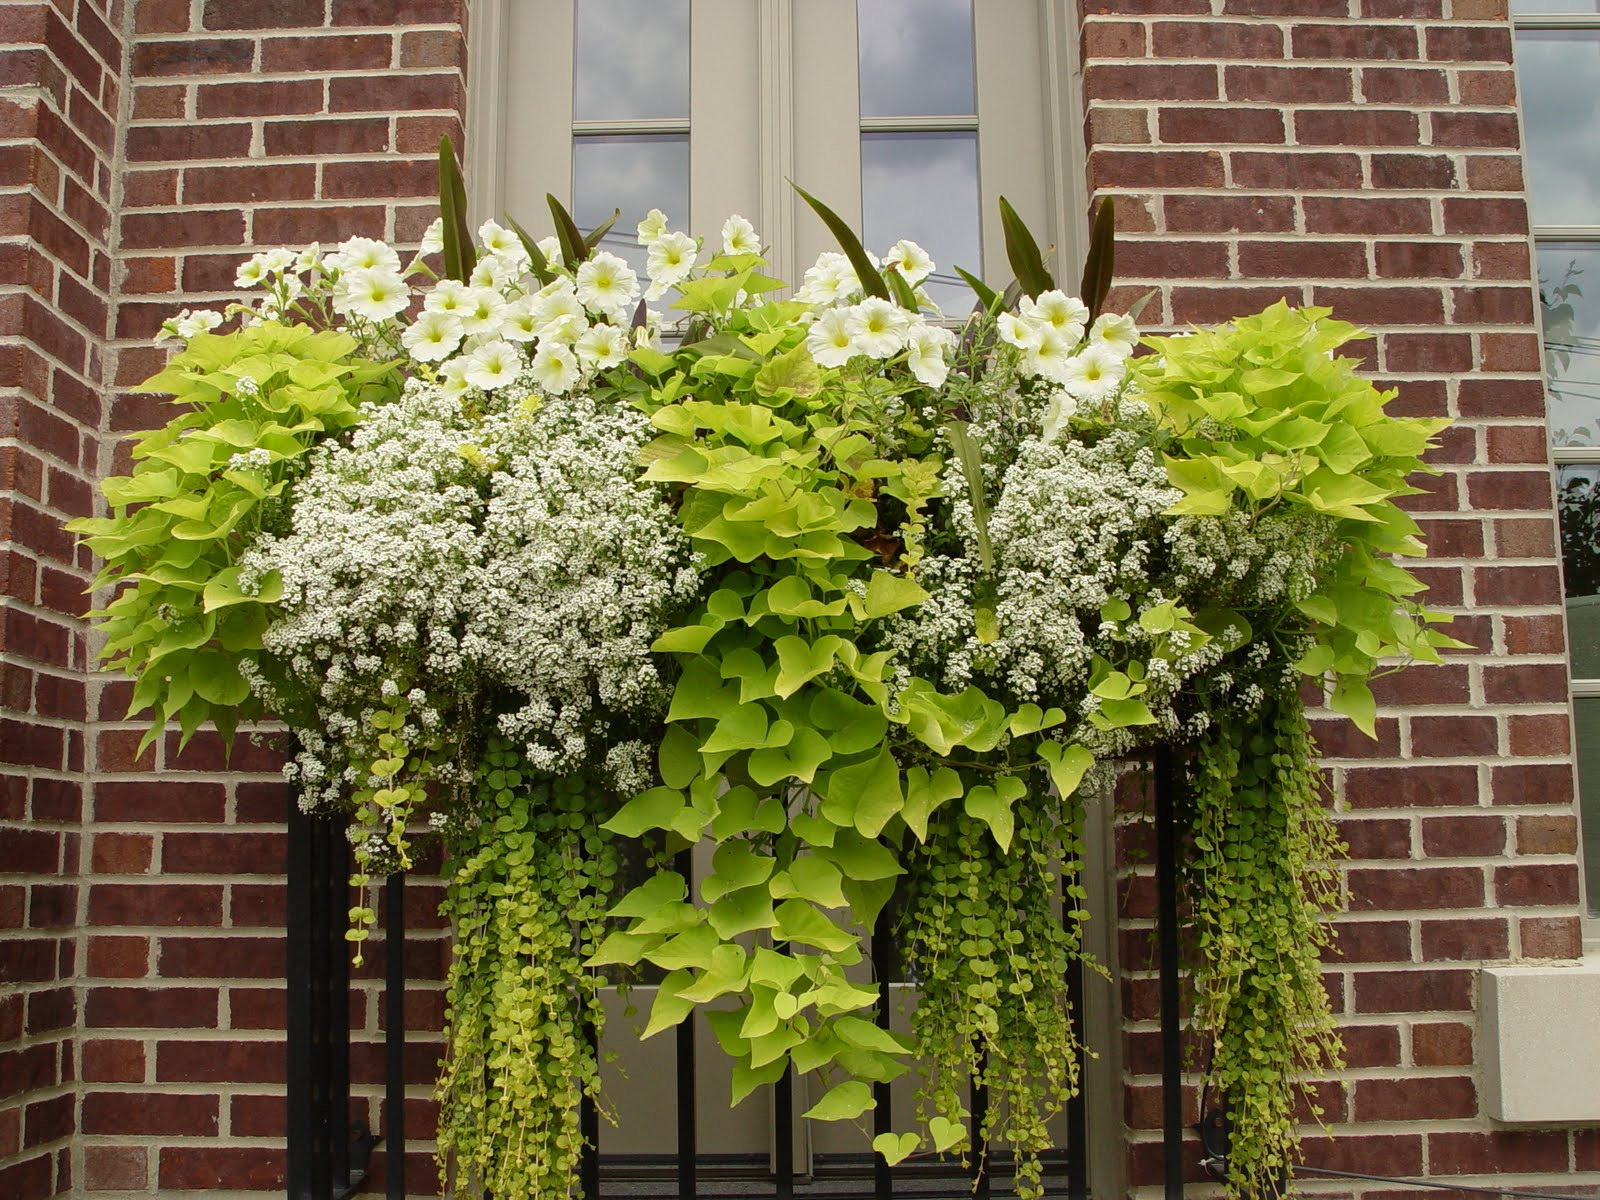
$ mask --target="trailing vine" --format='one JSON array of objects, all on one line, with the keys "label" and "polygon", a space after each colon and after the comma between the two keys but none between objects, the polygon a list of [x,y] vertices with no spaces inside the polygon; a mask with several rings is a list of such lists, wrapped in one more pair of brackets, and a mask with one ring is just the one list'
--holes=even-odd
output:
[{"label": "trailing vine", "polygon": [[1281,687],[1255,713],[1220,713],[1200,743],[1189,773],[1192,849],[1181,874],[1195,936],[1190,980],[1195,996],[1194,1023],[1202,1033],[1204,1083],[1228,1108],[1232,1125],[1228,1158],[1230,1193],[1273,1195],[1298,1157],[1297,1102],[1321,1117],[1308,1078],[1341,1065],[1342,1046],[1321,978],[1321,955],[1333,941],[1325,918],[1340,906],[1336,860],[1344,853],[1319,786],[1310,731],[1297,692]]},{"label": "trailing vine", "polygon": [[581,1098],[599,1094],[595,1040],[603,1030],[602,976],[585,965],[602,937],[617,867],[615,844],[599,826],[612,802],[596,780],[579,774],[542,780],[505,738],[489,743],[475,789],[473,817],[450,837],[449,883],[442,909],[456,933],[447,981],[448,1043],[437,1091],[441,1106],[437,1138],[443,1189],[511,1197],[565,1194],[583,1149],[578,1116]]}]

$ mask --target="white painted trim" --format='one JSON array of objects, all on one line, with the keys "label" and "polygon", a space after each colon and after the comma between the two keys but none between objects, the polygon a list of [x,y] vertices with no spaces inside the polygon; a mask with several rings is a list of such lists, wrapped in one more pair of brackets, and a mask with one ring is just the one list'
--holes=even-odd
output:
[{"label": "white painted trim", "polygon": [[510,44],[506,32],[508,0],[475,0],[471,10],[468,52],[468,93],[463,155],[469,217],[474,228],[490,217],[497,217],[505,208],[504,153],[507,76],[509,65]]}]

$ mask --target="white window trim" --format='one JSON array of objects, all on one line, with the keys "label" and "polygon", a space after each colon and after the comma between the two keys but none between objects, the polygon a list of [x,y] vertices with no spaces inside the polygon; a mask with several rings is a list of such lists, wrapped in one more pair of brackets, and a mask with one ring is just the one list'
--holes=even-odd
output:
[{"label": "white window trim", "polygon": [[[1563,630],[1569,674],[1568,708],[1575,800],[1574,809],[1578,822],[1578,843],[1576,853],[1579,881],[1578,906],[1586,958],[1600,953],[1600,916],[1590,916],[1588,908],[1588,866],[1583,837],[1584,814],[1578,766],[1576,699],[1600,697],[1600,679],[1572,677],[1571,639],[1565,611],[1565,558],[1559,544],[1559,470],[1565,466],[1600,464],[1600,446],[1558,446],[1551,443],[1552,493],[1557,536],[1556,565],[1563,584]],[[1509,16],[1514,38],[1517,31],[1600,31],[1600,14],[1545,14],[1512,12]],[[1541,242],[1600,242],[1600,223],[1593,225],[1536,224],[1530,220],[1529,249],[1536,288],[1538,284],[1538,249]],[[1542,305],[1535,305],[1535,322],[1540,341],[1542,365],[1545,339]],[[1519,139],[1526,155],[1527,140],[1525,114],[1518,105]]]}]

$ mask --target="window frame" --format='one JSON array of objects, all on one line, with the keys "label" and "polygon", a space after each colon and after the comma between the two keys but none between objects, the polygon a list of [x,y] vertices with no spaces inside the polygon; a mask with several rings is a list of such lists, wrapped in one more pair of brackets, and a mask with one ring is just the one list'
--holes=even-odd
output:
[{"label": "window frame", "polygon": [[[1572,731],[1572,747],[1575,811],[1578,822],[1578,843],[1576,853],[1579,878],[1579,910],[1585,950],[1600,948],[1600,914],[1589,913],[1589,866],[1583,840],[1584,809],[1578,755],[1577,700],[1600,698],[1600,678],[1579,678],[1574,675],[1570,628],[1565,601],[1565,557],[1560,547],[1559,485],[1561,468],[1573,466],[1600,466],[1600,446],[1561,446],[1549,441],[1557,538],[1556,561],[1563,583],[1563,630],[1565,634],[1569,684],[1569,726]],[[1580,225],[1537,223],[1529,187],[1529,222],[1531,255],[1535,288],[1539,286],[1539,248],[1542,243],[1586,243],[1600,247],[1600,223]],[[1513,0],[1509,14],[1514,46],[1519,33],[1526,31],[1579,31],[1600,33],[1600,9],[1592,13],[1558,13],[1518,12]],[[1536,308],[1541,350],[1541,365],[1547,396],[1552,382],[1543,367],[1545,336],[1542,304]],[[1519,101],[1518,116],[1525,162],[1528,144],[1526,113]],[[1551,431],[1547,412],[1546,431],[1549,440]]]}]

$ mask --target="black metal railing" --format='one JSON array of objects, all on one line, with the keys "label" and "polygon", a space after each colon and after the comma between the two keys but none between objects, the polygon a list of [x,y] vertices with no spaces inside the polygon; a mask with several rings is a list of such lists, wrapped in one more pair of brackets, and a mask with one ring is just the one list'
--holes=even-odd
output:
[{"label": "black metal railing", "polygon": [[[350,1118],[347,898],[350,853],[339,823],[303,815],[291,805],[289,846],[288,1191],[289,1200],[337,1200],[360,1193],[367,1179],[367,1157],[381,1139],[386,1161],[386,1197],[404,1198],[404,955],[404,876],[389,877],[383,914],[385,1077],[384,1129],[380,1140]],[[745,1178],[743,1195],[762,1187],[775,1200],[791,1200],[802,1192],[810,1200],[838,1197],[910,1200],[919,1197],[991,1196],[998,1163],[985,1144],[976,1146],[964,1173],[958,1166],[919,1164],[891,1168],[879,1155],[801,1177],[794,1155],[794,1081],[788,1072],[772,1087],[773,1150],[765,1180]],[[1183,1129],[1180,1086],[1175,798],[1178,770],[1170,753],[1156,757],[1154,776],[1156,818],[1165,1195],[1174,1199],[1183,1195]],[[696,1124],[695,1027],[688,1019],[676,1028],[677,1146],[668,1172],[676,1187],[662,1192],[640,1189],[650,1179],[663,1183],[659,1163],[633,1164],[605,1155],[597,1106],[586,1100],[579,1119],[586,1147],[580,1168],[580,1183],[586,1196],[602,1197],[602,1161],[630,1182],[626,1194],[696,1200],[703,1184],[722,1183],[740,1164],[701,1152]],[[1047,1190],[1075,1199],[1088,1196],[1087,1098],[1081,1086],[1066,1108],[1066,1147],[1047,1158],[1054,1184]],[[878,1021],[888,1027],[892,941],[881,922],[872,939],[873,968],[879,983]],[[1082,964],[1074,961],[1066,980],[1075,1037],[1083,1045],[1085,984]],[[874,1134],[890,1130],[892,1085],[876,1083]],[[982,1126],[988,1103],[986,1089],[975,1079],[969,1096],[974,1129]],[[693,868],[686,851],[675,865],[687,880]]]}]

